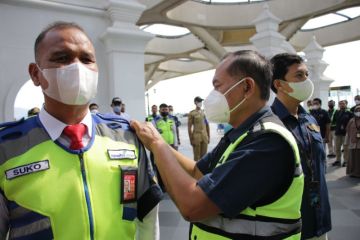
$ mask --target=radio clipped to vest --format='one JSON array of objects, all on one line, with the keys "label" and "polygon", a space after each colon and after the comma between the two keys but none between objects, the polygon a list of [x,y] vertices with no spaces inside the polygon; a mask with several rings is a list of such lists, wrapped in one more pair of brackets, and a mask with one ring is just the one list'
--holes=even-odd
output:
[{"label": "radio clipped to vest", "polygon": [[128,166],[119,166],[120,170],[121,170],[120,189],[120,202],[121,204],[130,203],[136,202],[137,198],[137,194],[138,174],[138,170],[136,167]]}]

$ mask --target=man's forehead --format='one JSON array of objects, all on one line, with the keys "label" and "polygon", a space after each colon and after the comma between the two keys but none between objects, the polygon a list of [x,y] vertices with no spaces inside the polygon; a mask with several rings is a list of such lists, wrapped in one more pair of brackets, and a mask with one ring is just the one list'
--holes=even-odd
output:
[{"label": "man's forehead", "polygon": [[[64,28],[60,29],[53,29],[46,33],[45,37],[44,38],[40,44],[42,47],[39,48],[40,52],[43,49],[51,52],[55,52],[62,49],[69,48],[69,46],[73,45],[82,46],[88,51],[92,52],[94,51],[93,46],[91,42],[84,32],[83,34],[81,30],[74,28]],[[51,48],[47,48],[43,48],[48,46],[51,46]]]},{"label": "man's forehead", "polygon": [[307,72],[308,70],[305,64],[305,63],[296,63],[294,64],[289,67],[289,71],[294,72]]}]

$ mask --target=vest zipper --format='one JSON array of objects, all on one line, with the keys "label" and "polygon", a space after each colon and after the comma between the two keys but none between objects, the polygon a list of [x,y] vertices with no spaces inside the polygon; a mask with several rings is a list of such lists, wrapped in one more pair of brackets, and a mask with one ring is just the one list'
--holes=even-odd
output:
[{"label": "vest zipper", "polygon": [[78,154],[80,162],[81,172],[82,177],[84,186],[84,191],[86,199],[87,209],[89,218],[90,230],[90,239],[93,240],[94,240],[94,233],[93,218],[92,209],[90,200],[90,196],[88,188],[88,183],[87,183],[85,167],[84,165],[83,152],[82,152]]}]

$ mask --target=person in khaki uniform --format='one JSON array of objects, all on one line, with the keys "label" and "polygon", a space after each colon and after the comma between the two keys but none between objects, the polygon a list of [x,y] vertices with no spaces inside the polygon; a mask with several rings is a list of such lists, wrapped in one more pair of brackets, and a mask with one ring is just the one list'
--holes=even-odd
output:
[{"label": "person in khaki uniform", "polygon": [[203,99],[199,97],[195,97],[194,101],[196,108],[189,113],[188,118],[188,132],[191,144],[193,148],[194,160],[197,161],[207,152],[207,148],[210,138],[209,125],[207,121],[204,113],[201,109]]}]

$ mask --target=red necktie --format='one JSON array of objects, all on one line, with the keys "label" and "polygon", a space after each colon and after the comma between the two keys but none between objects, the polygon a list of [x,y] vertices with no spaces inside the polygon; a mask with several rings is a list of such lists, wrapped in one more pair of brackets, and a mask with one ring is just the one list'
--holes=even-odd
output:
[{"label": "red necktie", "polygon": [[81,124],[77,124],[66,126],[63,131],[63,132],[71,141],[70,145],[70,149],[74,150],[78,150],[84,147],[84,145],[82,141],[82,138],[86,132],[86,127],[84,124],[80,123]]}]

